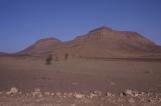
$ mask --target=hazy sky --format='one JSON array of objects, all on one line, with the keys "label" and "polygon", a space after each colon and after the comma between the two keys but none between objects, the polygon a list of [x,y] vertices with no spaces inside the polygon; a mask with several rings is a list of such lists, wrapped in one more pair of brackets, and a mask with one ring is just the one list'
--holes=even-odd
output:
[{"label": "hazy sky", "polygon": [[157,43],[161,45],[161,0],[0,0],[0,51],[7,52],[15,52],[23,49],[35,42],[37,40],[48,37],[55,37],[61,40],[71,40],[76,36],[81,35],[86,33],[92,29],[102,26],[106,26],[110,27],[114,29],[121,30],[135,31],[140,33],[146,37]]}]

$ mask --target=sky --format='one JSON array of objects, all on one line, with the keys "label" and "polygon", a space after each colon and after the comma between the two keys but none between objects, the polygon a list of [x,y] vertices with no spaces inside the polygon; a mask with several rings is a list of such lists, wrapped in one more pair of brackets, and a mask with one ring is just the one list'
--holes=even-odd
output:
[{"label": "sky", "polygon": [[34,43],[36,41],[43,38],[54,37],[59,39],[65,41],[71,40],[77,36],[82,35],[87,33],[91,30],[102,26],[106,26],[117,30],[134,31],[139,33],[149,39],[155,42],[156,44],[161,45],[161,0],[0,0],[0,51],[5,52],[12,53],[20,51]]}]

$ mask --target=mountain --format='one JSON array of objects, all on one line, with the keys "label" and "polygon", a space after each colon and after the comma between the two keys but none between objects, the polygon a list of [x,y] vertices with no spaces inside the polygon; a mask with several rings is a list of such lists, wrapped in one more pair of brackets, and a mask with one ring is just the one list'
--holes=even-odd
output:
[{"label": "mountain", "polygon": [[65,42],[61,42],[60,40],[49,38],[51,39],[44,39],[40,40],[33,45],[23,51],[23,53],[28,53],[36,55],[39,54],[52,54],[56,55],[61,58],[62,57],[66,54],[68,54],[72,57],[76,57],[93,58],[119,58],[138,57],[142,57],[157,56],[161,54],[161,47],[157,45],[153,42],[136,32],[122,31],[113,30],[113,29],[106,27],[101,27],[93,30],[84,35],[76,37],[76,38],[71,41]]},{"label": "mountain", "polygon": [[0,55],[6,55],[8,53],[0,52]]},{"label": "mountain", "polygon": [[23,50],[17,53],[20,54],[24,54],[33,55],[34,54],[39,55],[50,52],[51,51],[57,46],[63,43],[59,40],[55,38],[44,38],[46,39],[41,39],[39,40],[34,44]]}]

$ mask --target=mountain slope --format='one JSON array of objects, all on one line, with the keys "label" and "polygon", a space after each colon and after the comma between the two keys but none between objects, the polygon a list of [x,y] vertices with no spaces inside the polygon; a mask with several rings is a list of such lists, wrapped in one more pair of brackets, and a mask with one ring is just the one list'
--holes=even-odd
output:
[{"label": "mountain slope", "polygon": [[0,55],[7,55],[7,53],[1,52],[0,51]]},{"label": "mountain slope", "polygon": [[36,55],[40,55],[51,51],[57,46],[62,44],[63,43],[59,40],[55,38],[44,38],[46,39],[41,39],[34,44],[23,50],[24,51],[19,52],[19,54],[25,54]]},{"label": "mountain slope", "polygon": [[130,57],[147,55],[148,54],[153,53],[154,49],[158,49],[158,47],[156,44],[149,40],[145,38],[139,34],[135,32],[120,31],[116,31],[106,27],[102,27],[91,31],[87,34],[82,36],[77,37],[73,40],[66,44],[66,48],[60,48],[58,54],[60,54],[64,52],[71,54],[72,56],[81,57]]},{"label": "mountain slope", "polygon": [[66,54],[68,54],[73,57],[91,57],[95,58],[99,57],[110,58],[116,58],[141,57],[156,56],[160,55],[161,51],[161,47],[156,45],[155,43],[135,32],[121,31],[117,31],[107,27],[102,27],[95,29],[86,34],[82,36],[77,37],[71,41],[67,42],[62,42],[56,39],[46,39],[40,40],[33,45],[21,52],[24,53],[28,53],[36,55],[45,54],[53,54],[62,57]]}]

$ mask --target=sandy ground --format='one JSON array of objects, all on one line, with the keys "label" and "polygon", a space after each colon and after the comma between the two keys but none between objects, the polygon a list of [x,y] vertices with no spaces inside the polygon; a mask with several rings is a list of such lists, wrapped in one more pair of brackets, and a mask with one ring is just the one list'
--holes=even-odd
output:
[{"label": "sandy ground", "polygon": [[[142,92],[161,93],[161,61],[149,61],[123,60],[125,61],[119,60],[108,60],[72,59],[56,61],[52,61],[51,65],[45,65],[45,59],[40,58],[26,57],[0,57],[0,91],[5,91],[9,89],[14,86],[21,90],[24,93],[33,91],[36,88],[40,88],[43,93],[47,91],[52,92],[81,92],[100,91],[104,93],[106,92],[110,92],[118,95],[127,89],[130,89]],[[1,94],[0,99],[1,106],[5,106],[5,101],[9,101],[15,105],[12,106],[18,106],[16,105],[22,106],[21,102],[17,101],[22,99],[27,100],[32,103],[37,99],[26,98],[25,96],[11,97],[13,96],[2,96]],[[101,103],[103,104],[102,106],[126,106],[127,102],[123,102],[123,105],[113,104],[109,104],[112,102],[105,102],[109,98],[101,96],[95,100],[90,98],[90,104],[84,104],[80,106],[101,106]],[[57,101],[62,100],[64,104],[60,104],[59,106],[67,106],[69,105],[65,105],[69,99],[69,102],[72,102],[69,106],[79,106],[76,102],[71,101],[78,101],[74,99],[69,98],[62,99],[58,98],[50,99],[54,97],[44,97],[44,99],[48,101],[49,105],[43,105],[46,106],[58,106],[51,103]],[[116,101],[120,97],[116,97],[112,100]],[[128,101],[129,97],[125,97],[125,101]],[[38,104],[33,104],[28,106],[34,106]],[[153,104],[147,104],[150,106],[156,105]],[[144,106],[144,103],[139,105]],[[102,100],[103,97],[104,103]],[[136,106],[139,106],[137,103]],[[159,106],[158,103],[156,106]]]}]

